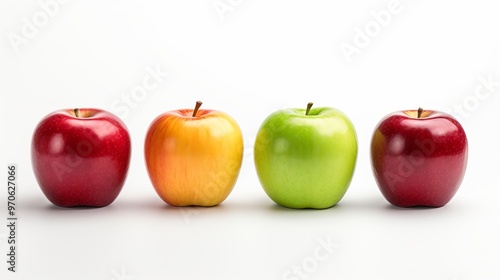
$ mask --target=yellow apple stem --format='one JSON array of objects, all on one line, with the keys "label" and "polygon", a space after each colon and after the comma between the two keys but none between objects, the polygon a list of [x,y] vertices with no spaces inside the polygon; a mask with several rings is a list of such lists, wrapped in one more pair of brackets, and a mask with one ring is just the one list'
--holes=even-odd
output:
[{"label": "yellow apple stem", "polygon": [[311,103],[310,101],[307,105],[306,111],[305,115],[308,115],[310,110],[313,105],[312,101]]},{"label": "yellow apple stem", "polygon": [[74,111],[76,117],[79,118],[80,112],[78,108],[75,108]]},{"label": "yellow apple stem", "polygon": [[423,110],[420,106],[417,112],[417,118],[420,118],[423,111]]},{"label": "yellow apple stem", "polygon": [[196,117],[196,115],[198,111],[202,104],[202,102],[201,101],[197,101],[195,107],[193,111],[192,117]]}]

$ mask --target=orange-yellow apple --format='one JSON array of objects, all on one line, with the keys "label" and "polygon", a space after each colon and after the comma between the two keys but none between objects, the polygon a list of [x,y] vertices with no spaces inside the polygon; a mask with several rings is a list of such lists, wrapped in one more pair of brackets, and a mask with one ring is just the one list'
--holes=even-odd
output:
[{"label": "orange-yellow apple", "polygon": [[199,109],[202,103],[197,101],[195,109],[184,109],[166,112],[155,119],[148,129],[145,141],[145,159],[149,176],[158,195],[167,203],[174,206],[214,206],[225,200],[232,190],[236,182],[241,167],[243,151],[243,140],[241,131],[235,120],[223,112],[205,109]]}]

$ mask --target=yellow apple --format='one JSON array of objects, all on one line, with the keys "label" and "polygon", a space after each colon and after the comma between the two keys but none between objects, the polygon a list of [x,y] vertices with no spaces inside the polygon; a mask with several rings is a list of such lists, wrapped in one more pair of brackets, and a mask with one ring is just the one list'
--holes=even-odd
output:
[{"label": "yellow apple", "polygon": [[228,115],[220,111],[205,109],[199,109],[202,103],[198,101],[194,109],[185,109],[170,111],[159,116],[153,121],[148,130],[145,141],[145,159],[149,176],[158,195],[168,204],[174,206],[216,206],[226,199],[232,190],[237,180],[241,166],[243,153],[243,139],[241,131],[235,120]]}]

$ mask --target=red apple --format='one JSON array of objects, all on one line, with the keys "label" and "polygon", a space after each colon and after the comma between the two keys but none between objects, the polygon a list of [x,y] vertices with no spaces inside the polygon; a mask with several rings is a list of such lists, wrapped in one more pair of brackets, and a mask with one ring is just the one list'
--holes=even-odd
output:
[{"label": "red apple", "polygon": [[201,102],[197,102],[195,109],[184,109],[167,112],[157,117],[151,124],[147,132],[145,143],[145,159],[149,176],[158,195],[167,203],[174,206],[214,206],[225,200],[232,190],[236,182],[242,164],[243,148],[243,140],[241,131],[235,120],[223,112],[207,109],[199,109]]},{"label": "red apple", "polygon": [[119,194],[124,184],[127,174],[130,160],[131,146],[130,136],[125,125],[117,116],[100,109],[68,109],[53,112],[42,119],[35,129],[32,141],[32,164],[35,176],[42,191],[49,201],[58,206],[64,207],[81,206],[101,207],[108,205],[114,201]]},{"label": "red apple", "polygon": [[380,121],[374,132],[371,144],[371,160],[374,176],[383,195],[391,204],[401,207],[423,206],[440,207],[448,203],[456,193],[463,179],[466,169],[468,153],[468,144],[466,135],[460,123],[450,115],[438,111],[424,110],[417,110],[400,111],[389,114]]}]

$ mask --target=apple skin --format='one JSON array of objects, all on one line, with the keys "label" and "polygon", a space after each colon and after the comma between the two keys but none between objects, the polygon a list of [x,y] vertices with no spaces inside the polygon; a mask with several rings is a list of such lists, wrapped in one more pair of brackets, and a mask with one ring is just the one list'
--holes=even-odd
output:
[{"label": "apple skin", "polygon": [[233,118],[222,112],[208,109],[198,110],[196,116],[192,117],[193,109],[182,109],[167,112],[157,117],[151,124],[147,132],[145,143],[145,159],[149,176],[155,190],[162,200],[173,206],[214,206],[219,204],[227,198],[236,183],[242,163],[243,151],[243,138],[240,128]]},{"label": "apple skin", "polygon": [[384,117],[377,126],[374,132],[371,143],[371,160],[373,173],[382,194],[391,204],[400,207],[425,206],[430,207],[441,207],[448,203],[456,193],[463,179],[466,169],[468,154],[468,144],[466,135],[460,123],[450,115],[438,111],[424,110],[420,118],[416,117],[417,110],[407,110],[392,113]]},{"label": "apple skin", "polygon": [[357,136],[353,125],[346,115],[335,108],[321,107],[311,109],[307,116],[304,109],[288,109],[276,111],[266,118],[259,129],[254,146],[254,161],[259,180],[266,193],[273,201],[282,206],[295,209],[306,208],[322,209],[331,207],[339,202],[347,191],[354,172],[357,155]]},{"label": "apple skin", "polygon": [[128,131],[123,122],[116,116],[104,110],[91,108],[79,109],[79,117],[75,117],[75,111],[70,109],[56,111],[43,118],[36,127],[33,135],[31,147],[31,157],[33,170],[38,183],[43,193],[54,205],[62,207],[84,206],[95,207],[102,207],[111,204],[118,196],[125,182],[129,166],[131,150],[131,143]]}]

